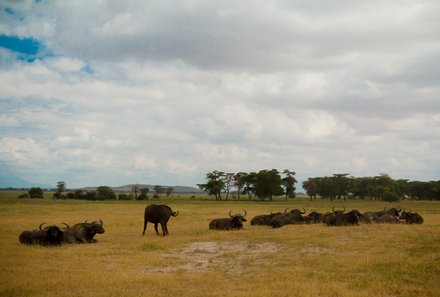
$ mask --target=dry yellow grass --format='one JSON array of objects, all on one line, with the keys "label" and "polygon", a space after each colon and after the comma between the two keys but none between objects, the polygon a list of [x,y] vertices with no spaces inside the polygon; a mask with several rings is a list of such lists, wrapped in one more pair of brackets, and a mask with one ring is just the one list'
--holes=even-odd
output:
[{"label": "dry yellow grass", "polygon": [[[398,225],[363,225],[352,227],[328,227],[321,225],[292,225],[277,229],[251,226],[245,222],[245,230],[228,232],[208,230],[209,221],[214,218],[227,216],[229,210],[247,209],[249,219],[256,215],[291,207],[328,210],[335,204],[325,201],[296,200],[285,202],[222,202],[177,200],[162,201],[181,213],[178,217],[169,219],[170,236],[156,236],[152,225],[148,224],[146,236],[142,237],[143,211],[148,202],[108,202],[0,200],[0,296],[248,296],[440,296],[440,203],[403,201],[400,205],[421,213],[426,221],[421,226]],[[94,220],[103,219],[106,233],[95,237],[99,243],[56,247],[25,246],[18,243],[18,236],[22,230],[37,228],[40,222],[71,224],[89,219]],[[357,208],[363,211],[383,208],[386,204],[379,202],[350,201],[345,203],[348,209]]]}]

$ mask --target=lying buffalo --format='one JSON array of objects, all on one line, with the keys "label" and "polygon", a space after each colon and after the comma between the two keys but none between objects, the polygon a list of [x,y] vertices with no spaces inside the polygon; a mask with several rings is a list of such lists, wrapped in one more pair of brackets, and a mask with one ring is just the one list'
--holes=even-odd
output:
[{"label": "lying buffalo", "polygon": [[248,221],[244,218],[247,214],[246,210],[244,210],[244,215],[238,214],[231,215],[233,214],[231,214],[232,210],[229,213],[229,218],[225,218],[215,219],[211,221],[209,225],[209,229],[220,230],[238,230],[243,229],[243,222],[244,222]]},{"label": "lying buffalo", "polygon": [[271,226],[271,222],[273,217],[279,214],[281,214],[281,212],[276,212],[278,213],[273,213],[265,215],[258,215],[253,218],[250,223],[252,224],[250,225],[264,225]]},{"label": "lying buffalo", "polygon": [[54,225],[48,226],[43,229],[42,230],[42,226],[46,223],[41,223],[38,230],[24,231],[20,234],[19,239],[20,243],[25,244],[30,244],[51,245],[61,245],[64,239],[64,234],[58,226]]},{"label": "lying buffalo", "polygon": [[305,223],[310,224],[312,223],[315,224],[323,221],[323,217],[324,217],[322,213],[315,211],[311,211],[308,215],[304,217],[304,219]]},{"label": "lying buffalo", "polygon": [[409,224],[422,224],[424,221],[423,217],[417,213],[413,213],[410,209],[409,211],[402,211],[401,216],[400,214],[400,219],[405,220],[406,223]]},{"label": "lying buffalo", "polygon": [[[338,226],[353,225],[357,225],[359,222],[359,218],[361,217],[361,213],[357,210],[350,210],[352,211],[346,213],[344,212],[334,212],[331,214],[327,215],[324,219],[324,223],[329,226]],[[344,210],[345,212],[345,207]]]},{"label": "lying buffalo", "polygon": [[103,227],[103,220],[98,220],[100,221],[95,221],[91,223],[87,221],[80,223],[76,224],[71,227],[65,223],[63,223],[67,228],[63,228],[64,236],[64,242],[69,243],[92,243],[98,241],[93,237],[97,234],[101,234],[105,233],[105,229]]},{"label": "lying buffalo", "polygon": [[377,223],[382,223],[395,224],[399,224],[400,222],[399,217],[397,217],[391,214],[385,214],[379,217],[374,221]]},{"label": "lying buffalo", "polygon": [[163,237],[169,234],[167,226],[167,222],[169,221],[170,216],[176,217],[178,214],[178,212],[173,212],[169,206],[165,205],[160,205],[152,204],[145,207],[144,218],[144,222],[143,235],[145,235],[146,228],[148,222],[154,223],[154,227],[157,235],[159,235],[158,228],[158,224],[160,224],[163,232]]},{"label": "lying buffalo", "polygon": [[297,209],[294,209],[288,212],[287,213],[287,208],[284,213],[281,213],[275,216],[271,219],[271,226],[274,228],[279,228],[285,225],[290,224],[297,224],[304,223],[304,218],[302,215],[306,213],[306,211],[303,207],[303,212]]},{"label": "lying buffalo", "polygon": [[399,217],[399,213],[402,211],[400,207],[398,208],[391,208],[387,209],[385,206],[384,209],[380,211],[372,211],[364,212],[362,215],[362,221],[368,223],[373,223],[371,222],[378,223],[383,223],[383,219],[379,221],[378,220],[381,216],[388,215],[393,216],[397,218]]}]

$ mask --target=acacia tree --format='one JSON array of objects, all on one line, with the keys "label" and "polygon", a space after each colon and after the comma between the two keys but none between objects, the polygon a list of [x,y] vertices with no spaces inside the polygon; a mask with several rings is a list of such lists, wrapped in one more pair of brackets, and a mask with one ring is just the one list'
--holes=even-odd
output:
[{"label": "acacia tree", "polygon": [[203,184],[198,184],[198,187],[202,190],[208,192],[208,195],[214,195],[216,200],[222,200],[222,195],[221,195],[224,188],[224,181],[223,176],[224,178],[225,173],[220,171],[215,170],[215,171],[207,173],[206,175],[207,183]]},{"label": "acacia tree", "polygon": [[63,191],[64,193],[66,188],[66,183],[63,181],[59,181],[57,184],[57,190],[53,195],[55,199],[64,199],[67,197],[63,195]]},{"label": "acacia tree", "polygon": [[290,171],[287,169],[286,168],[283,172],[284,175],[285,173],[285,177],[283,178],[282,179],[283,185],[285,189],[285,200],[287,200],[289,198],[295,198],[296,196],[295,191],[296,189],[295,184],[297,181],[294,176],[295,174],[295,172],[294,171]]},{"label": "acacia tree", "polygon": [[224,189],[223,189],[226,195],[225,196],[225,200],[228,200],[228,197],[231,190],[234,185],[234,173],[225,173],[223,176],[224,185]]},{"label": "acacia tree", "polygon": [[281,177],[277,169],[273,169],[271,170],[262,170],[257,173],[254,186],[255,186],[255,192],[256,196],[262,200],[264,200],[267,198],[272,201],[274,196],[276,196],[284,194],[283,188],[281,187],[282,183]]},{"label": "acacia tree", "polygon": [[316,201],[316,197],[318,193],[318,185],[316,180],[314,179],[316,178],[308,178],[308,180],[307,181],[303,181],[303,187],[306,191],[306,193],[310,198],[310,200],[315,199]]},{"label": "acacia tree", "polygon": [[237,191],[238,200],[240,200],[240,195],[243,191],[245,184],[245,178],[247,174],[248,173],[241,172],[234,174],[234,186],[236,187]]}]

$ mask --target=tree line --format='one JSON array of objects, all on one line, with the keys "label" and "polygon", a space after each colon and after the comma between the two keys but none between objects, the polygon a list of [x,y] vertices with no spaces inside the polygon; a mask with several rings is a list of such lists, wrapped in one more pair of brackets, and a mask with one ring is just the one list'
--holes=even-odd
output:
[{"label": "tree line", "polygon": [[[121,193],[117,194],[108,186],[101,186],[97,187],[96,191],[86,191],[81,189],[71,190],[66,190],[66,183],[60,180],[57,184],[56,190],[53,195],[53,199],[68,199],[100,201],[107,200],[149,200],[149,196],[150,188],[140,188],[137,186],[133,186],[130,193]],[[19,198],[41,199],[44,197],[44,193],[42,189],[38,187],[34,187],[29,189],[26,193],[21,194]],[[160,198],[160,195],[164,194],[168,196],[174,192],[174,188],[170,187],[163,187],[157,184],[153,189],[153,198],[156,199]]]},{"label": "tree line", "polygon": [[295,178],[295,172],[287,169],[280,173],[277,169],[265,170],[267,169],[256,172],[250,172],[228,173],[216,170],[206,174],[206,183],[198,184],[198,187],[209,194],[214,196],[216,200],[228,199],[231,193],[237,193],[237,199],[240,199],[240,195],[244,195],[251,199],[252,197],[256,197],[261,200],[273,200],[273,196],[284,196],[286,200],[289,198],[295,198],[295,193],[296,189],[295,185],[297,181]]},{"label": "tree line", "polygon": [[415,181],[410,181],[407,179],[393,179],[387,174],[381,174],[377,176],[369,177],[354,177],[344,172],[344,174],[334,174],[330,176],[307,178],[309,179],[303,182],[303,187],[310,199],[315,199],[319,196],[325,199],[361,199],[380,200],[392,202],[402,199],[427,200],[440,200],[440,181],[431,181],[427,182]]},{"label": "tree line", "polygon": [[[407,179],[393,179],[387,174],[381,174],[377,176],[369,177],[354,177],[347,173],[341,173],[330,176],[316,177],[312,177],[303,182],[302,186],[311,200],[317,197],[333,200],[336,199],[361,199],[380,200],[392,202],[402,199],[427,200],[440,200],[440,181],[421,182],[419,181],[410,181]],[[295,198],[296,183],[295,172],[287,169],[281,172],[276,169],[245,173],[244,172],[234,173],[227,173],[217,170],[206,173],[206,183],[198,184],[200,189],[215,197],[216,200],[228,199],[231,193],[236,194],[239,200],[241,195],[245,195],[250,199],[255,197],[261,200],[267,199],[272,200],[274,196],[283,196],[286,200],[289,198]]]}]

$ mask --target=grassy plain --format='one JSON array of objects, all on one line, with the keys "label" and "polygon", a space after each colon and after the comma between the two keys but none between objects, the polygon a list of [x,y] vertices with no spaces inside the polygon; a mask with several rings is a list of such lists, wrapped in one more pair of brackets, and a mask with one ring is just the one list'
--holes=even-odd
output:
[{"label": "grassy plain", "polygon": [[[253,201],[206,201],[184,197],[164,199],[160,201],[179,211],[179,216],[169,220],[170,236],[156,236],[152,225],[148,224],[146,236],[142,237],[143,212],[146,205],[157,201],[122,201],[102,202],[38,200],[21,200],[10,198],[0,198],[0,296],[186,296],[377,296],[440,296],[440,202],[426,202],[404,201],[398,204],[424,215],[425,223],[419,226],[401,225],[364,225],[349,227],[328,227],[321,225],[292,225],[277,229],[252,226],[247,222],[243,231],[208,231],[210,219],[227,216],[229,211],[247,210],[249,221],[255,215],[282,210],[287,207],[327,211],[334,205],[341,207],[343,202],[311,201],[302,198],[286,201],[265,202]],[[95,237],[99,243],[56,247],[27,246],[19,244],[18,236],[23,230],[37,228],[41,222],[55,224],[80,222],[86,220],[102,219],[107,233]],[[362,211],[378,209],[392,205],[374,201],[349,201],[344,203],[347,209],[357,208]]]}]

